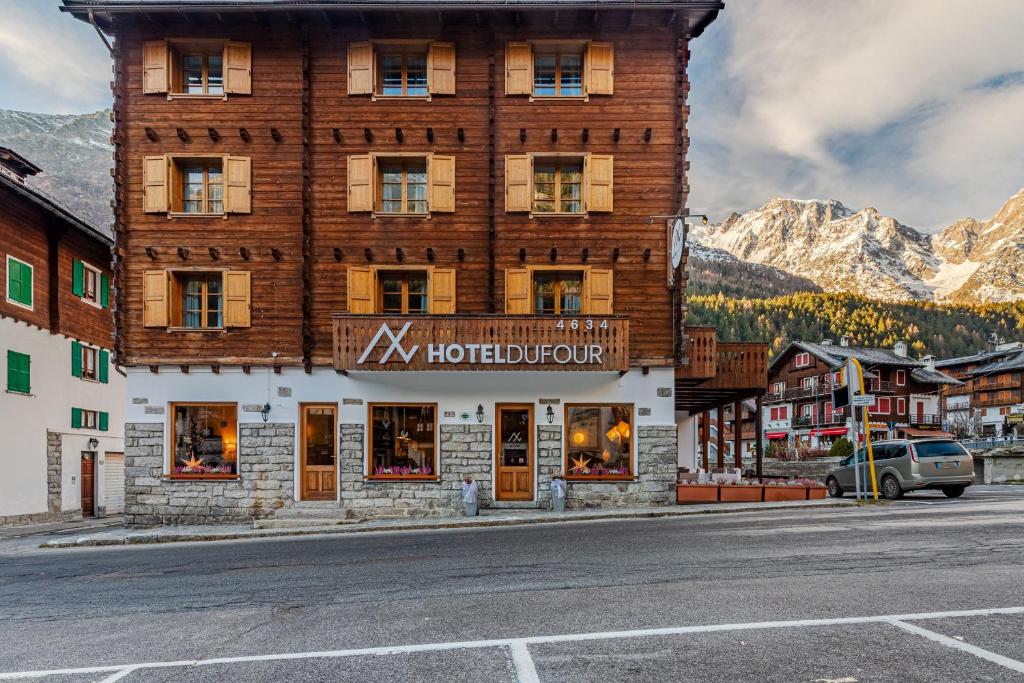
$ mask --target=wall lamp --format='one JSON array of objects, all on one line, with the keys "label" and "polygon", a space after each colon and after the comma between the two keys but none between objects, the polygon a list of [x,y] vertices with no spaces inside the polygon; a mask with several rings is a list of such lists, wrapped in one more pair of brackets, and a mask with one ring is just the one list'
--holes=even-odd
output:
[{"label": "wall lamp", "polygon": [[264,423],[268,423],[269,415],[271,410],[271,406],[269,402],[265,404],[260,412]]},{"label": "wall lamp", "polygon": [[99,446],[99,440],[94,437],[91,437],[88,442],[88,446],[90,450],[95,449]]},{"label": "wall lamp", "polygon": [[549,424],[552,424],[555,416],[554,411],[551,405],[547,406],[546,414],[547,420]]},{"label": "wall lamp", "polygon": [[483,405],[478,403],[478,407],[476,411],[476,416],[478,424],[483,422],[485,415]]}]

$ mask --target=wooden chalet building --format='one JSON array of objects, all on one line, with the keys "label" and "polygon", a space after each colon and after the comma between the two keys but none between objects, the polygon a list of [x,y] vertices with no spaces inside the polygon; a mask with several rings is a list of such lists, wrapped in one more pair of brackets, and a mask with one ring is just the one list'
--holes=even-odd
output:
[{"label": "wooden chalet building", "polygon": [[0,300],[0,431],[3,435],[3,474],[0,478],[0,526],[52,521],[119,512],[123,504],[123,419],[126,381],[110,364],[114,325],[110,310],[111,240],[106,234],[72,214],[53,199],[25,182],[42,170],[10,149],[0,147],[0,268],[4,290]]},{"label": "wooden chalet building", "polygon": [[963,383],[945,387],[942,394],[943,422],[947,429],[960,436],[995,437],[1020,433],[1024,427],[1024,347],[1021,342],[996,342],[989,349],[972,355],[935,361],[935,366]]},{"label": "wooden chalet building", "polygon": [[892,349],[849,346],[845,336],[838,346],[826,340],[821,343],[794,341],[773,358],[768,370],[768,388],[763,400],[763,418],[765,437],[770,440],[785,440],[790,446],[827,447],[837,438],[843,437],[854,440],[849,408],[834,410],[832,406],[832,388],[839,380],[839,372],[851,357],[860,361],[865,372],[865,390],[876,397],[875,404],[868,408],[873,439],[943,435],[939,403],[940,390],[949,386],[959,386],[961,382],[939,370],[931,357],[919,360],[908,357],[906,343],[898,341]]},{"label": "wooden chalet building", "polygon": [[324,504],[352,515],[456,514],[466,474],[480,482],[482,506],[543,506],[550,497],[550,478],[561,471],[570,481],[569,506],[671,503],[678,465],[694,459],[693,413],[763,391],[767,349],[717,343],[713,330],[686,335],[685,260],[671,266],[668,217],[684,212],[687,194],[687,65],[691,44],[723,6],[709,0],[567,0],[547,3],[464,0],[367,2],[211,0],[180,6],[134,0],[65,0],[63,9],[114,37],[116,357],[129,377],[127,440],[129,522],[137,524],[260,517]]}]

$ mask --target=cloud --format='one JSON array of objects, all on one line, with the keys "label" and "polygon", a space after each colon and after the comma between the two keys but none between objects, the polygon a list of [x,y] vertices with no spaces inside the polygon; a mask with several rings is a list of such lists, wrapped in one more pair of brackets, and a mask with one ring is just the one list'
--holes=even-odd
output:
[{"label": "cloud", "polygon": [[90,26],[59,12],[57,0],[5,0],[4,20],[0,25],[0,108],[57,113],[76,113],[96,110],[110,105],[109,82],[111,78],[110,59],[99,38]]},{"label": "cloud", "polygon": [[692,47],[691,184],[690,206],[718,214],[758,206],[774,196],[836,198],[854,206],[872,206],[918,228],[937,229],[966,214],[986,219],[1024,183],[1024,158],[1018,122],[1024,119],[1024,42],[1020,38],[1024,5],[1016,0],[942,0],[860,1],[753,0],[732,4]]}]

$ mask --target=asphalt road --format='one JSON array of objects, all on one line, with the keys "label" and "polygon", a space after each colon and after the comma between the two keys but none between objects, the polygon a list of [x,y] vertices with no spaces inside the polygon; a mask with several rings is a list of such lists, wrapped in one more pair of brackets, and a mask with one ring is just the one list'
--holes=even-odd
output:
[{"label": "asphalt road", "polygon": [[[469,530],[405,532],[235,542],[41,551],[31,549],[23,538],[0,543],[0,673],[70,670],[41,680],[72,681],[515,681],[985,681],[1024,680],[1024,612],[952,616],[934,613],[1024,606],[1024,491],[1019,487],[976,487],[956,501],[922,494],[868,509],[823,509]],[[228,659],[196,666],[195,660]],[[144,668],[101,668],[142,664]]]}]

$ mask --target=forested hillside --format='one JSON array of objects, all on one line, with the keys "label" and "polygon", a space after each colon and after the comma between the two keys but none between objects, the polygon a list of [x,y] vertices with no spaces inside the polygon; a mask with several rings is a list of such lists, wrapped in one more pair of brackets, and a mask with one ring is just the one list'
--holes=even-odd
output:
[{"label": "forested hillside", "polygon": [[939,358],[971,354],[984,348],[986,339],[994,332],[1003,338],[1015,340],[1024,336],[1024,302],[978,305],[941,305],[928,302],[884,302],[846,293],[802,293],[772,298],[730,298],[721,294],[706,296],[690,294],[688,324],[717,326],[719,339],[733,341],[769,341],[774,353],[792,340],[818,341],[829,338],[838,343],[841,336],[847,335],[855,345],[890,347],[899,339],[909,341],[914,357],[931,353]]}]

